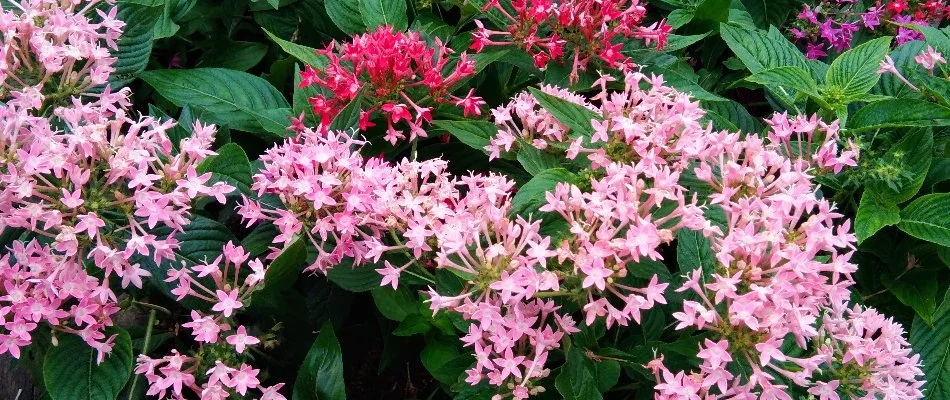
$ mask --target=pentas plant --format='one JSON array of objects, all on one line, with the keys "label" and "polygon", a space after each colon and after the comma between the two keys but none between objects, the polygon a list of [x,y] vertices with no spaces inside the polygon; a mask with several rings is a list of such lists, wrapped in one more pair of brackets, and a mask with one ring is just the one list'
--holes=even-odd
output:
[{"label": "pentas plant", "polygon": [[512,45],[523,49],[530,54],[536,67],[544,68],[552,61],[572,65],[571,80],[577,82],[579,71],[586,71],[589,65],[604,65],[612,69],[634,64],[632,60],[622,54],[625,39],[642,39],[647,46],[655,42],[658,49],[662,50],[673,27],[662,21],[647,25],[645,21],[647,11],[644,3],[638,0],[613,0],[607,1],[573,0],[556,2],[547,0],[537,1],[516,0],[511,2],[510,9],[497,0],[490,0],[482,7],[482,11],[498,12],[508,24],[496,30],[486,28],[481,20],[475,20],[477,29],[473,35],[472,49],[479,53],[487,46]]},{"label": "pentas plant", "polygon": [[410,140],[428,135],[423,127],[432,121],[433,105],[446,104],[460,107],[465,115],[478,115],[484,102],[470,90],[463,98],[452,93],[461,80],[475,73],[475,62],[464,52],[453,58],[452,51],[437,38],[431,46],[416,32],[399,32],[388,26],[381,26],[374,31],[355,36],[348,42],[340,44],[333,42],[317,53],[328,57],[325,67],[315,69],[309,65],[301,73],[300,87],[315,86],[328,93],[316,95],[309,100],[322,124],[327,125],[350,101],[361,101],[360,108],[359,127],[362,131],[374,125],[371,121],[373,113],[380,113],[386,118],[387,128],[385,139],[393,145],[406,138],[404,130],[395,128],[402,120],[408,128]]},{"label": "pentas plant", "polygon": [[222,250],[222,254],[211,261],[206,260],[190,267],[169,270],[166,280],[177,285],[172,291],[179,301],[188,298],[195,298],[213,304],[209,316],[192,309],[189,321],[181,326],[188,329],[199,347],[193,355],[183,354],[174,348],[169,354],[159,358],[152,358],[144,354],[138,356],[135,372],[144,376],[149,384],[146,395],[161,399],[187,399],[192,393],[204,400],[225,400],[235,395],[248,396],[254,394],[260,400],[286,400],[279,391],[285,384],[279,383],[269,386],[263,386],[259,377],[260,371],[247,363],[252,359],[249,351],[263,341],[249,334],[248,328],[235,322],[237,315],[250,302],[252,294],[261,288],[268,269],[259,259],[250,260],[250,255],[241,247],[228,242]]},{"label": "pentas plant", "polygon": [[123,23],[114,20],[115,12],[99,13],[101,23],[92,23],[86,16],[98,3],[33,2],[20,4],[3,14],[5,62],[0,69],[6,87],[18,87],[0,95],[0,207],[0,230],[18,230],[22,238],[0,257],[0,305],[0,353],[20,357],[20,348],[31,344],[33,331],[46,324],[54,331],[78,335],[98,352],[99,363],[111,349],[116,335],[106,336],[105,328],[112,326],[120,296],[113,288],[143,287],[143,278],[152,275],[137,259],[157,263],[174,259],[178,243],[173,236],[160,238],[152,232],[161,226],[176,232],[187,224],[194,198],[209,195],[223,202],[224,196],[235,188],[222,183],[210,183],[210,174],[197,174],[197,165],[210,155],[215,126],[194,123],[192,136],[182,139],[176,152],[167,133],[176,123],[148,117],[135,118],[128,112],[130,90],[111,91],[108,86],[96,94],[82,92],[107,81],[114,61],[99,43],[109,43],[113,48]]},{"label": "pentas plant", "polygon": [[950,7],[942,0],[917,1],[911,2],[907,0],[878,1],[863,8],[865,3],[846,0],[823,0],[814,6],[804,5],[790,31],[794,39],[805,42],[807,58],[818,59],[827,56],[828,51],[842,52],[850,48],[854,35],[862,28],[872,32],[880,32],[887,35],[896,30],[896,38],[898,45],[924,37],[915,30],[898,24],[908,24],[928,26],[939,26],[946,18],[950,12]]},{"label": "pentas plant", "polygon": [[[724,232],[709,235],[718,265],[705,281],[697,270],[678,291],[693,291],[700,299],[683,301],[683,311],[672,314],[678,322],[676,329],[693,328],[713,332],[700,347],[699,357],[702,361],[698,371],[674,373],[664,367],[661,356],[650,365],[657,377],[658,398],[722,396],[791,399],[794,385],[821,399],[858,398],[922,398],[919,356],[911,355],[901,326],[880,316],[876,311],[857,306],[849,310],[851,275],[857,267],[849,262],[855,247],[849,221],[839,222],[841,216],[827,200],[816,197],[811,174],[823,169],[832,170],[854,164],[855,154],[849,150],[836,155],[837,126],[801,116],[791,120],[780,114],[768,122],[771,131],[766,139],[723,132],[711,138],[707,154],[695,174],[715,189],[710,201],[725,212]],[[810,146],[794,148],[808,142]]]},{"label": "pentas plant", "polygon": [[[601,319],[609,326],[640,322],[641,312],[666,302],[666,287],[654,274],[641,288],[630,281],[641,262],[661,259],[660,246],[671,243],[678,229],[696,230],[711,239],[719,267],[706,279],[700,270],[693,271],[679,291],[696,291],[700,301],[684,300],[683,311],[675,313],[678,329],[691,328],[711,331],[716,340],[707,339],[699,350],[700,371],[674,373],[665,368],[662,355],[647,366],[657,375],[656,398],[671,399],[729,396],[739,398],[790,398],[791,385],[822,398],[840,398],[838,394],[870,398],[888,394],[919,399],[919,361],[911,355],[899,325],[881,318],[874,310],[847,307],[854,265],[848,262],[854,241],[849,222],[840,223],[831,203],[816,197],[812,173],[835,173],[855,164],[856,148],[840,150],[837,124],[824,124],[816,118],[773,116],[766,139],[726,132],[713,133],[698,122],[704,113],[689,97],[664,86],[661,78],[651,78],[643,90],[644,75],[628,73],[623,91],[607,93],[608,76],[594,85],[604,88],[595,98],[601,101],[603,122],[593,121],[594,134],[589,143],[579,141],[595,175],[588,189],[562,183],[548,194],[541,212],[557,212],[568,224],[568,236],[552,243],[521,219],[516,229],[492,230],[509,233],[475,241],[457,260],[445,266],[480,277],[483,271],[501,271],[497,282],[450,296],[430,291],[432,309],[453,309],[475,321],[463,341],[474,348],[477,362],[467,379],[472,385],[487,377],[489,383],[509,388],[498,397],[524,398],[542,391],[530,378],[544,378],[548,342],[535,337],[531,351],[508,352],[508,338],[519,340],[548,331],[544,315],[548,312],[563,336],[578,331],[569,316],[558,313],[557,303],[544,303],[545,297],[568,298],[579,303],[588,326]],[[689,171],[713,190],[705,207],[686,201],[678,176]],[[543,311],[514,317],[529,332],[499,335],[496,324],[506,324],[521,306]],[[707,208],[724,212],[725,225],[709,220]],[[534,142],[532,129],[526,128],[524,145]],[[577,96],[566,96],[568,102],[585,104]],[[533,122],[529,111],[519,117]],[[500,291],[493,303],[491,290]],[[900,350],[882,354],[886,347]],[[512,134],[503,128],[499,136]],[[879,334],[886,343],[874,340]]]},{"label": "pentas plant", "polygon": [[5,3],[0,15],[0,97],[4,99],[11,97],[22,98],[28,104],[40,103],[37,107],[68,104],[72,96],[81,94],[92,88],[106,83],[114,69],[115,58],[110,56],[109,49],[115,49],[124,23],[116,18],[116,9],[111,1],[98,0],[66,2],[43,0],[29,0],[20,2],[13,1]]}]

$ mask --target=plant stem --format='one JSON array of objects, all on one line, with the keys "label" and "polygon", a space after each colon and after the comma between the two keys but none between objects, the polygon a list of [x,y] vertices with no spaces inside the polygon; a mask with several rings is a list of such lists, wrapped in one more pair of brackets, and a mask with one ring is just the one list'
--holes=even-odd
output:
[{"label": "plant stem", "polygon": [[[149,313],[149,319],[148,319],[146,332],[143,343],[141,354],[146,355],[149,353],[149,346],[153,330],[153,327],[156,321],[156,316],[157,310],[154,308],[152,308]],[[135,374],[131,385],[128,393],[129,393],[128,399],[132,400],[134,396],[137,383],[139,376],[138,374]]]}]

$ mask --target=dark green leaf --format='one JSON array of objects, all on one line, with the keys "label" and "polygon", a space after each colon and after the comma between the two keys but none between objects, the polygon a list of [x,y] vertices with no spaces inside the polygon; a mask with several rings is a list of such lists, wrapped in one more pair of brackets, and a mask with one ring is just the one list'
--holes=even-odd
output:
[{"label": "dark green leaf", "polygon": [[272,121],[275,117],[266,111],[277,109],[288,109],[289,105],[280,92],[264,79],[239,71],[215,68],[199,68],[186,70],[159,70],[147,71],[140,74],[141,78],[154,88],[164,97],[178,106],[190,105],[194,107],[199,107],[208,112],[206,119],[235,129],[258,133],[266,132],[260,120]]},{"label": "dark green leaf", "polygon": [[721,24],[720,33],[723,39],[750,72],[755,73],[771,68],[786,66],[793,66],[808,70],[809,66],[805,58],[797,48],[780,34],[776,35],[736,26],[729,24]]},{"label": "dark green leaf", "polygon": [[572,182],[577,176],[562,168],[554,168],[539,173],[519,189],[512,200],[512,210],[517,213],[524,215],[534,212],[545,203],[545,193],[549,191],[553,191],[557,184],[563,182]]},{"label": "dark green leaf", "polygon": [[868,41],[844,53],[834,60],[827,72],[826,79],[827,84],[841,89],[846,97],[852,97],[864,94],[871,90],[877,83],[880,77],[877,72],[880,63],[888,52],[892,38],[888,36]]},{"label": "dark green leaf", "polygon": [[946,126],[950,125],[950,108],[942,106],[922,100],[914,99],[893,99],[872,103],[858,110],[849,120],[848,127],[852,130],[865,130],[892,127],[915,127]]},{"label": "dark green leaf", "polygon": [[206,185],[210,185],[216,182],[223,182],[236,188],[232,194],[240,194],[251,195],[250,185],[252,184],[250,161],[244,151],[239,145],[232,143],[228,143],[217,150],[217,155],[207,158],[198,166],[197,171],[200,174],[209,172],[213,175]]},{"label": "dark green leaf", "polygon": [[944,246],[950,247],[950,193],[941,193],[922,196],[911,203],[901,211],[901,222],[897,225],[903,231],[917,238]]},{"label": "dark green leaf", "polygon": [[115,400],[126,384],[131,374],[133,357],[131,339],[127,332],[119,328],[109,328],[106,332],[107,337],[116,335],[113,350],[106,355],[102,363],[97,364],[97,352],[76,335],[69,334],[59,335],[58,345],[51,348],[46,354],[43,364],[43,379],[51,400]]},{"label": "dark green leaf", "polygon": [[342,354],[339,343],[330,322],[326,322],[321,329],[300,368],[293,390],[292,400],[346,400],[343,371]]},{"label": "dark green leaf", "polygon": [[902,203],[914,197],[921,187],[925,179],[932,160],[933,135],[930,129],[920,129],[909,133],[897,143],[891,147],[879,162],[890,170],[899,171],[900,176],[889,178],[879,177],[867,184],[867,188],[873,192],[883,201],[894,204]]},{"label": "dark green leaf", "polygon": [[311,66],[317,70],[323,70],[326,66],[327,60],[326,56],[316,54],[316,50],[313,48],[301,45],[279,38],[267,30],[263,29],[266,35],[288,54],[307,65]]},{"label": "dark green leaf", "polygon": [[900,222],[900,209],[894,204],[880,200],[876,194],[869,190],[862,195],[855,219],[855,231],[859,244],[871,236],[884,227],[894,225]]},{"label": "dark green leaf", "polygon": [[919,353],[927,381],[922,388],[927,398],[936,399],[950,398],[950,291],[947,291],[941,304],[934,315],[933,324],[927,324],[919,317],[914,320],[911,331],[909,340],[915,352]]},{"label": "dark green leaf", "polygon": [[588,361],[580,348],[576,345],[570,347],[567,351],[566,359],[565,363],[555,381],[555,386],[558,391],[564,400],[597,400],[603,398],[598,387],[598,382],[588,368]]},{"label": "dark green leaf", "polygon": [[361,14],[360,0],[324,0],[326,12],[335,25],[344,32],[350,34],[357,34],[362,33],[366,30],[366,26],[363,21]]},{"label": "dark green leaf", "polygon": [[406,4],[405,0],[359,0],[359,8],[362,19],[366,29],[371,31],[380,26],[388,26],[392,27],[397,31],[405,31],[408,27],[408,18],[406,12]]},{"label": "dark green leaf", "polygon": [[432,122],[433,126],[446,131],[463,143],[473,148],[485,152],[485,147],[490,144],[490,140],[496,135],[498,128],[495,124],[486,121],[468,120],[461,121],[443,120],[436,120]]},{"label": "dark green leaf", "polygon": [[117,19],[122,20],[126,23],[121,36],[117,43],[118,49],[110,53],[116,60],[114,65],[115,71],[110,75],[109,83],[114,91],[134,80],[139,73],[144,71],[151,55],[153,44],[153,27],[162,10],[161,8],[129,4],[118,4]]},{"label": "dark green leaf", "polygon": [[297,279],[306,263],[307,259],[307,251],[305,242],[302,238],[298,238],[282,251],[271,263],[267,269],[264,281],[265,287],[275,290],[285,289],[291,287]]},{"label": "dark green leaf", "polygon": [[529,174],[534,176],[544,171],[557,167],[564,161],[556,156],[539,150],[529,143],[522,143],[517,154],[517,159]]},{"label": "dark green leaf", "polygon": [[383,316],[391,320],[398,321],[402,321],[412,314],[418,313],[419,307],[419,300],[410,290],[404,287],[394,291],[390,286],[376,288],[371,292],[377,308]]},{"label": "dark green leaf", "polygon": [[365,265],[353,268],[351,264],[347,263],[343,263],[330,269],[327,275],[330,281],[344,289],[353,292],[365,292],[380,287],[381,280],[381,276],[371,265]]}]

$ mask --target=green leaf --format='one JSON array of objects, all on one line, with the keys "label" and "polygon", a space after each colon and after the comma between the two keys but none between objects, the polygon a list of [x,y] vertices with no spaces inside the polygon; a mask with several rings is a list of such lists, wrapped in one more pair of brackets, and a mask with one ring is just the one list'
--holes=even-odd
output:
[{"label": "green leaf", "polygon": [[558,391],[565,400],[597,400],[603,398],[594,376],[588,368],[588,361],[581,350],[576,345],[570,347],[567,351],[565,364],[555,380],[555,386]]},{"label": "green leaf", "polygon": [[556,168],[563,162],[560,158],[552,154],[541,151],[529,143],[522,142],[519,150],[517,154],[517,159],[529,174],[533,176],[550,169]]},{"label": "green leaf", "polygon": [[246,71],[257,65],[264,57],[267,53],[269,47],[263,43],[255,42],[223,40],[224,41],[216,41],[214,45],[211,49],[204,53],[199,65],[204,68],[212,67],[240,71]]},{"label": "green leaf", "polygon": [[867,183],[867,187],[876,194],[883,201],[895,204],[903,203],[914,197],[922,186],[932,161],[932,149],[934,145],[932,129],[921,129],[910,133],[890,148],[878,162],[890,170],[898,171],[902,175],[889,179],[878,178]]},{"label": "green leaf", "polygon": [[761,28],[766,28],[770,25],[780,26],[785,20],[789,13],[799,7],[801,3],[797,0],[740,0],[752,18],[757,26]]},{"label": "green leaf", "polygon": [[390,286],[375,288],[371,293],[378,310],[388,319],[396,321],[402,321],[410,315],[418,313],[419,307],[419,301],[410,290],[404,287],[394,290]]},{"label": "green leaf", "polygon": [[922,196],[911,203],[901,211],[901,221],[897,227],[914,237],[944,246],[950,247],[950,193],[941,193]]},{"label": "green leaf", "polygon": [[297,238],[276,257],[271,263],[267,269],[264,282],[266,288],[279,290],[291,287],[297,279],[306,263],[307,259],[307,251],[305,242],[303,238]]},{"label": "green leaf", "polygon": [[206,119],[231,128],[256,133],[267,132],[262,124],[263,120],[278,123],[268,110],[287,109],[289,114],[289,104],[280,92],[264,79],[243,72],[217,68],[199,68],[183,70],[154,70],[141,73],[140,77],[159,92],[162,96],[178,106],[190,105],[194,107],[199,107],[208,112]]},{"label": "green leaf", "polygon": [[895,204],[883,201],[879,199],[877,194],[870,190],[866,190],[861,199],[854,222],[856,235],[859,244],[872,236],[878,231],[886,226],[891,226],[900,222],[900,210]]},{"label": "green leaf", "polygon": [[352,34],[357,34],[366,31],[366,26],[363,21],[361,14],[360,0],[324,0],[327,14],[336,26],[345,33]]},{"label": "green leaf", "polygon": [[915,127],[950,126],[950,108],[922,100],[916,99],[890,99],[869,104],[857,111],[850,119],[848,125],[849,129],[857,131],[893,127]]},{"label": "green leaf", "polygon": [[703,236],[701,232],[683,229],[676,233],[677,240],[676,253],[677,263],[682,274],[690,273],[697,269],[701,269],[706,277],[714,271],[718,263],[715,254],[712,249],[709,239]]},{"label": "green leaf", "polygon": [[926,382],[922,389],[926,397],[932,399],[943,399],[950,398],[950,291],[947,291],[941,304],[935,313],[932,324],[927,324],[919,317],[914,320],[909,339],[913,349],[920,355]]},{"label": "green leaf", "polygon": [[713,30],[717,27],[719,23],[723,23],[728,21],[730,4],[733,0],[701,0],[701,2],[697,5],[693,14],[692,24],[700,27],[704,30]]},{"label": "green leaf", "polygon": [[402,320],[393,332],[393,335],[400,336],[410,336],[418,334],[422,334],[430,331],[432,327],[431,319],[424,315],[420,314],[411,314],[406,316],[406,318]]},{"label": "green leaf", "polygon": [[468,354],[461,354],[458,348],[457,340],[449,341],[437,340],[428,343],[421,353],[420,357],[424,367],[440,382],[446,384],[452,384],[457,382],[465,369],[469,368],[473,360],[472,356]]},{"label": "green leaf", "polygon": [[107,337],[116,335],[113,350],[106,355],[102,363],[97,364],[97,352],[78,336],[70,334],[60,335],[58,345],[50,348],[47,352],[43,364],[43,379],[51,400],[115,400],[126,384],[131,374],[133,357],[131,339],[127,332],[119,328],[109,328],[106,332]]},{"label": "green leaf", "polygon": [[877,72],[880,63],[888,52],[892,38],[888,36],[868,41],[842,54],[833,61],[827,72],[826,79],[827,84],[834,86],[842,90],[845,96],[852,97],[867,93],[876,85],[880,77]]},{"label": "green leaf", "polygon": [[800,67],[792,66],[786,66],[766,69],[755,73],[745,80],[759,84],[767,88],[778,86],[789,88],[809,95],[815,97],[819,97],[817,83],[806,70]]},{"label": "green leaf", "polygon": [[589,138],[592,136],[593,132],[592,120],[602,121],[603,119],[599,114],[583,106],[543,92],[535,88],[530,88],[530,90],[542,107],[549,112],[560,122],[570,128],[574,137],[581,136]]},{"label": "green leaf", "polygon": [[469,120],[458,121],[448,120],[436,120],[431,123],[439,129],[443,129],[463,143],[473,148],[485,152],[485,147],[490,144],[490,140],[496,135],[498,128],[495,124],[487,121]]},{"label": "green leaf", "polygon": [[721,130],[739,131],[746,133],[761,132],[763,128],[759,120],[751,115],[742,105],[737,102],[729,100],[730,101],[702,101],[701,103],[706,112],[706,118],[713,122],[715,128]]},{"label": "green leaf", "polygon": [[342,288],[348,291],[355,292],[366,292],[380,287],[381,280],[381,276],[373,267],[366,265],[354,268],[351,264],[345,262],[330,269],[327,275],[328,279]]},{"label": "green leaf", "polygon": [[333,330],[332,324],[328,321],[322,327],[299,370],[293,389],[292,400],[346,400],[341,347]]},{"label": "green leaf", "polygon": [[[212,176],[206,185],[210,185],[216,182],[223,182],[234,187],[241,193],[248,195],[252,195],[250,188],[252,183],[250,163],[246,154],[240,146],[234,143],[228,143],[217,150],[217,155],[207,158],[198,166],[197,171],[200,174],[210,172]],[[238,194],[236,191],[231,194]]]},{"label": "green leaf", "polygon": [[793,66],[808,70],[809,66],[804,56],[795,46],[780,34],[767,33],[757,30],[747,29],[729,24],[721,24],[720,33],[723,39],[750,72],[755,73],[771,68],[786,66]]},{"label": "green leaf", "polygon": [[251,257],[257,257],[269,249],[269,247],[273,245],[273,240],[280,232],[274,224],[260,224],[251,231],[246,237],[241,240],[241,246],[249,253]]},{"label": "green leaf", "polygon": [[330,123],[329,128],[331,130],[343,131],[350,132],[351,129],[354,133],[359,127],[359,120],[363,99],[362,95],[357,95],[338,113]]},{"label": "green leaf", "polygon": [[273,41],[285,52],[307,65],[309,65],[316,69],[323,70],[326,66],[327,60],[326,56],[316,54],[316,49],[298,44],[280,38],[267,30],[262,28],[267,36]]},{"label": "green leaf", "polygon": [[117,90],[131,82],[143,71],[148,63],[153,47],[153,27],[162,10],[157,7],[150,7],[138,5],[119,3],[116,18],[126,23],[121,36],[117,42],[118,48],[110,54],[117,59],[114,65],[115,71],[110,75],[109,84],[113,90]]},{"label": "green leaf", "polygon": [[705,38],[710,36],[713,32],[707,32],[707,33],[692,35],[679,35],[671,34],[667,36],[668,41],[661,53],[671,53],[685,48],[696,43]]},{"label": "green leaf", "polygon": [[684,9],[677,9],[670,12],[667,16],[667,23],[675,29],[677,29],[685,25],[691,21],[694,16],[694,12]]},{"label": "green leaf", "polygon": [[553,191],[557,184],[563,182],[572,182],[577,176],[563,168],[555,168],[540,172],[521,187],[512,199],[512,208],[513,212],[524,215],[529,214],[545,204],[545,192]]},{"label": "green leaf", "polygon": [[924,319],[928,324],[932,324],[936,305],[937,286],[938,282],[933,278],[933,272],[921,269],[916,269],[903,274],[897,279],[891,277],[886,275],[882,275],[881,280],[884,286],[903,304],[912,308],[918,316]]},{"label": "green leaf", "polygon": [[405,31],[408,27],[407,9],[405,0],[359,0],[359,8],[363,22],[367,30],[371,31],[380,26],[391,26],[397,31]]}]

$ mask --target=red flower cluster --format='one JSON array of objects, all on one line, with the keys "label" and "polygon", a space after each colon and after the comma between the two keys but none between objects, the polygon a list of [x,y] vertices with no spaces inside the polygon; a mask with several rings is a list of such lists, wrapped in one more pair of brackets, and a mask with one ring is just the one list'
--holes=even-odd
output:
[{"label": "red flower cluster", "polygon": [[[375,124],[370,122],[373,111],[380,111],[386,115],[388,127],[386,140],[393,144],[406,137],[392,125],[404,120],[410,127],[410,139],[427,136],[421,125],[430,121],[432,109],[428,104],[447,103],[462,107],[465,115],[480,114],[480,106],[484,104],[481,98],[473,96],[471,91],[463,98],[451,94],[452,89],[464,78],[475,73],[475,63],[463,51],[457,59],[448,57],[453,51],[436,39],[431,47],[415,32],[394,32],[390,26],[381,26],[376,31],[356,36],[349,42],[341,45],[334,41],[318,53],[328,57],[327,65],[319,70],[309,66],[301,73],[300,87],[316,85],[333,93],[330,99],[321,94],[309,99],[322,124],[326,125],[351,101],[361,95],[369,104],[367,108],[361,108],[359,127],[361,131]],[[450,64],[452,72],[447,76],[443,73]]]},{"label": "red flower cluster", "polygon": [[552,60],[561,61],[565,56],[565,48],[573,48],[573,69],[571,75],[572,82],[577,80],[579,70],[585,70],[592,60],[601,59],[611,68],[632,63],[629,59],[621,54],[622,44],[613,40],[619,37],[643,39],[647,45],[655,40],[658,49],[662,49],[667,41],[667,35],[672,29],[664,20],[648,26],[640,26],[646,15],[646,9],[640,0],[569,0],[557,2],[550,0],[512,0],[511,5],[515,12],[514,16],[496,0],[490,0],[481,11],[496,9],[511,22],[503,31],[488,30],[476,19],[477,30],[471,48],[480,52],[485,46],[514,44],[524,49],[532,56],[537,67],[543,68]]}]

